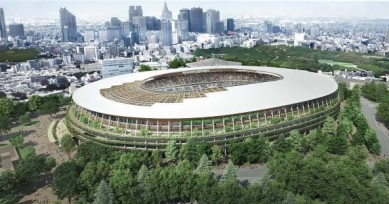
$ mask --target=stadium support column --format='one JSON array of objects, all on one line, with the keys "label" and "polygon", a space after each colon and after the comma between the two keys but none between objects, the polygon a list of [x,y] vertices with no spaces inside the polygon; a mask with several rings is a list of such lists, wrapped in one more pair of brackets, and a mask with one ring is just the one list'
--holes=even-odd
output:
[{"label": "stadium support column", "polygon": [[223,116],[223,132],[226,133],[225,128],[225,121]]},{"label": "stadium support column", "polygon": [[241,116],[241,130],[243,130],[243,126],[244,126],[243,122],[243,118]]},{"label": "stadium support column", "polygon": [[138,127],[138,119],[136,119],[136,121],[135,126],[136,124],[135,131],[135,137],[137,135]]},{"label": "stadium support column", "polygon": [[251,115],[249,115],[249,122],[250,128],[249,129],[253,128],[252,127]]},{"label": "stadium support column", "polygon": [[[310,114],[310,103],[308,101],[308,111]],[[304,114],[305,116],[305,111]]]},{"label": "stadium support column", "polygon": [[258,113],[256,114],[257,120],[257,125],[259,126],[257,126],[259,129],[260,123],[259,114]]},{"label": "stadium support column", "polygon": [[157,136],[159,136],[159,120],[157,120]]},{"label": "stadium support column", "polygon": [[100,124],[100,130],[102,127],[103,121],[104,119],[104,115],[102,113]]},{"label": "stadium support column", "polygon": [[304,116],[305,114],[305,108],[304,104],[302,104],[303,112]]},{"label": "stadium support column", "polygon": [[107,131],[107,133],[110,128],[111,116],[109,116],[108,126]]},{"label": "stadium support column", "polygon": [[266,112],[264,113],[265,119],[265,123],[267,126],[267,116]]},{"label": "stadium support column", "polygon": [[298,118],[300,118],[299,110],[299,106],[297,105],[298,114]]},{"label": "stadium support column", "polygon": [[150,129],[149,128],[149,120],[147,118],[146,125],[146,130]]},{"label": "stadium support column", "polygon": [[168,137],[170,137],[170,120],[168,120]]},{"label": "stadium support column", "polygon": [[128,125],[128,117],[126,120],[126,126],[125,135],[127,135]]},{"label": "stadium support column", "polygon": [[328,97],[326,97],[326,101],[327,109],[329,106],[328,101]]},{"label": "stadium support column", "polygon": [[191,131],[190,135],[192,138],[193,130],[193,124],[192,119],[190,125],[191,123]]},{"label": "stadium support column", "polygon": [[180,138],[182,135],[182,123],[180,119],[179,121],[179,132]]},{"label": "stadium support column", "polygon": [[285,110],[285,116],[287,119],[287,109],[285,107],[284,112]]},{"label": "stadium support column", "polygon": [[235,127],[235,120],[233,116],[232,119],[233,131],[235,131],[234,125]]},{"label": "stadium support column", "polygon": [[215,135],[215,129],[214,118],[212,118],[212,122],[213,130],[213,135]]},{"label": "stadium support column", "polygon": [[117,119],[117,126],[115,127],[119,127],[119,116]]},{"label": "stadium support column", "polygon": [[203,118],[202,121],[202,136],[204,136],[204,127]]}]

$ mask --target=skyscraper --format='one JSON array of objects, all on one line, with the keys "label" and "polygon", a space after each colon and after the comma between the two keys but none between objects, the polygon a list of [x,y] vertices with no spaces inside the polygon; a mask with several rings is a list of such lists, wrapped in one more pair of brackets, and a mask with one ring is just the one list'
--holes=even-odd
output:
[{"label": "skyscraper", "polygon": [[116,17],[111,17],[111,20],[110,25],[113,26],[121,27],[121,23],[122,24],[120,20]]},{"label": "skyscraper", "polygon": [[133,23],[128,21],[126,21],[122,23],[122,29],[123,35],[124,37],[128,37],[133,30]]},{"label": "skyscraper", "polygon": [[192,32],[196,32],[200,33],[203,32],[203,12],[202,8],[193,8],[190,10],[189,23],[189,31]]},{"label": "skyscraper", "polygon": [[133,22],[133,17],[137,16],[139,17],[143,16],[143,11],[141,6],[130,6],[129,9],[129,21],[132,22]]},{"label": "skyscraper", "polygon": [[217,24],[220,20],[220,12],[212,9],[208,9],[206,13],[206,32],[212,34],[218,32],[217,28]]},{"label": "skyscraper", "polygon": [[77,40],[77,30],[76,17],[65,8],[60,8],[60,20],[61,30],[62,42],[73,42]]},{"label": "skyscraper", "polygon": [[146,17],[140,16],[134,16],[133,19],[133,24],[137,24],[139,27],[141,36],[142,35],[146,35],[147,30]]},{"label": "skyscraper", "polygon": [[9,27],[9,33],[11,37],[15,37],[18,36],[20,37],[24,37],[24,25],[22,24],[10,24]]},{"label": "skyscraper", "polygon": [[234,23],[234,19],[230,18],[228,19],[227,20],[227,32],[232,31],[236,30],[235,29]]},{"label": "skyscraper", "polygon": [[178,34],[181,41],[183,40],[187,40],[189,37],[189,32],[190,10],[188,9],[181,9],[179,14],[178,17]]},{"label": "skyscraper", "polygon": [[147,17],[146,18],[146,29],[149,30],[160,30],[161,28],[161,22],[160,20],[153,16],[149,16]]},{"label": "skyscraper", "polygon": [[172,20],[172,12],[169,10],[168,9],[167,5],[166,0],[164,2],[164,6],[161,16],[161,20]]},{"label": "skyscraper", "polygon": [[6,30],[5,17],[3,8],[0,8],[0,41],[1,39],[1,38],[5,38],[7,37],[6,32]]},{"label": "skyscraper", "polygon": [[385,41],[387,43],[389,43],[389,29],[386,34]]},{"label": "skyscraper", "polygon": [[172,24],[170,20],[162,19],[161,22],[161,40],[162,46],[172,46]]}]

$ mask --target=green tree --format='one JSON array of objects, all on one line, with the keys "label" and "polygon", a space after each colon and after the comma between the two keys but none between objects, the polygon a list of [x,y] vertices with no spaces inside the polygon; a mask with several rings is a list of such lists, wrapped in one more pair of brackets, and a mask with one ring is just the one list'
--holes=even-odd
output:
[{"label": "green tree", "polygon": [[4,170],[6,171],[0,172],[0,190],[3,191],[15,191],[18,186],[18,179],[13,171],[9,170]]},{"label": "green tree", "polygon": [[119,203],[129,203],[127,202],[136,203],[142,203],[141,200],[138,189],[137,188],[137,181],[130,169],[116,169],[114,168],[110,173],[109,181],[116,199]]},{"label": "green tree", "polygon": [[295,204],[296,202],[296,198],[294,194],[290,192],[289,192],[286,197],[284,201],[283,200],[283,204]]},{"label": "green tree", "polygon": [[97,204],[113,204],[114,198],[112,190],[107,184],[105,181],[106,180],[101,180],[100,184],[95,195],[95,198],[94,203]]},{"label": "green tree", "polygon": [[246,163],[246,157],[248,149],[247,148],[247,144],[250,142],[237,143],[239,142],[232,141],[228,147],[228,151],[230,155],[230,158],[232,162],[238,165],[242,165],[245,161]]},{"label": "green tree", "polygon": [[22,135],[14,135],[10,137],[10,142],[12,146],[20,148],[23,144],[24,143],[24,139]]},{"label": "green tree", "polygon": [[165,151],[166,158],[167,158],[169,162],[173,162],[177,161],[179,152],[178,149],[177,144],[176,146],[176,141],[174,140],[169,140],[167,144],[166,153]]},{"label": "green tree", "polygon": [[153,164],[155,165],[153,166],[159,167],[161,163],[163,160],[163,153],[159,150],[154,150],[151,155]]},{"label": "green tree", "polygon": [[179,157],[183,160],[189,160],[187,161],[192,162],[196,160],[197,158],[196,145],[192,138],[188,138],[185,144],[181,146],[180,154]]},{"label": "green tree", "polygon": [[73,162],[64,162],[55,169],[53,176],[53,189],[54,193],[58,196],[59,199],[62,199],[67,198],[69,203],[71,204],[72,198],[76,196],[78,193],[78,180],[80,173],[78,166]]},{"label": "green tree", "polygon": [[292,149],[292,145],[290,141],[285,138],[283,134],[282,134],[278,136],[278,137],[275,141],[271,147],[273,152],[282,152],[284,153],[290,151]]},{"label": "green tree", "polygon": [[7,96],[4,92],[0,91],[0,98],[6,98]]},{"label": "green tree", "polygon": [[201,173],[202,172],[210,173],[211,171],[211,162],[209,160],[207,155],[205,154],[203,154],[199,162],[198,166],[196,170]]},{"label": "green tree", "polygon": [[214,164],[217,165],[224,160],[224,155],[222,151],[222,147],[218,146],[219,145],[214,145],[213,147],[212,145],[211,151],[212,149],[211,159]]},{"label": "green tree", "polygon": [[34,95],[30,97],[27,104],[28,104],[29,110],[34,111],[36,111],[40,109],[42,104],[42,99],[41,97],[37,95]]},{"label": "green tree", "polygon": [[224,169],[223,174],[221,178],[221,182],[237,182],[236,169],[232,161],[230,159],[229,161],[225,168]]},{"label": "green tree", "polygon": [[49,114],[51,116],[56,113],[58,112],[59,108],[59,103],[57,101],[53,100],[49,100],[47,101],[42,104],[40,109],[41,109],[43,114]]},{"label": "green tree", "polygon": [[68,154],[68,158],[70,159],[71,157],[71,153],[75,147],[76,144],[75,144],[74,140],[70,134],[66,134],[61,138],[60,143],[60,149],[63,151]]},{"label": "green tree", "polygon": [[342,155],[346,152],[348,145],[347,136],[343,135],[339,135],[335,136],[332,136],[327,138],[327,149],[330,153]]},{"label": "green tree", "polygon": [[381,151],[381,147],[380,145],[376,134],[375,131],[370,128],[368,128],[365,133],[364,136],[366,146],[370,152],[374,154],[379,155]]},{"label": "green tree", "polygon": [[148,168],[144,165],[142,165],[137,175],[137,181],[138,183],[143,184],[143,183],[147,182],[148,176]]},{"label": "green tree", "polygon": [[[386,125],[389,125],[389,99],[384,99],[386,100],[382,100],[381,104],[380,102],[377,109],[377,116],[381,122],[382,122]],[[389,97],[389,94],[387,94],[386,97]]]},{"label": "green tree", "polygon": [[11,121],[8,115],[0,115],[0,133],[2,137],[2,134],[9,132],[11,128],[10,129]]},{"label": "green tree", "polygon": [[19,120],[20,124],[25,124],[30,122],[30,114],[28,113],[26,113],[22,115],[20,117],[19,115]]},{"label": "green tree", "polygon": [[10,115],[13,111],[14,105],[12,100],[7,98],[0,98],[0,115],[5,115],[10,116]]},{"label": "green tree", "polygon": [[28,146],[23,148],[25,154],[25,158],[27,158],[31,157],[36,156],[35,148],[31,146]]},{"label": "green tree", "polygon": [[139,73],[140,72],[152,71],[152,68],[150,66],[146,65],[140,65]]},{"label": "green tree", "polygon": [[322,130],[322,132],[325,137],[329,137],[334,136],[336,135],[336,131],[335,122],[334,118],[330,117],[327,117],[324,123]]}]

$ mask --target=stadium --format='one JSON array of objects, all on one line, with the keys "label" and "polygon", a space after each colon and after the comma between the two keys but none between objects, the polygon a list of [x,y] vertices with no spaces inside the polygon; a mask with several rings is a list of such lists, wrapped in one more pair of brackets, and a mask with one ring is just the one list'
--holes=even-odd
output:
[{"label": "stadium", "polygon": [[197,141],[203,141],[224,146],[233,141],[240,141],[249,137],[255,138],[261,135],[272,139],[281,134],[287,134],[294,129],[298,129],[302,132],[306,132],[323,124],[326,116],[336,116],[339,111],[339,106],[337,90],[338,86],[334,80],[326,76],[306,71],[266,67],[234,66],[208,66],[144,72],[122,75],[101,80],[85,86],[77,90],[73,95],[73,104],[67,109],[67,129],[76,137],[82,141],[88,140],[98,143],[124,149],[142,149],[146,150],[165,149],[168,140],[174,140],[179,144],[184,144],[189,137]]}]

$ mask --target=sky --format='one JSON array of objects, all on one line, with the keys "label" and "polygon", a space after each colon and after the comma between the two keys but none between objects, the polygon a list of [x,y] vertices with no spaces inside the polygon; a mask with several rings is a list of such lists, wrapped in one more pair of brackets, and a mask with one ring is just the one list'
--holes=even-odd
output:
[{"label": "sky", "polygon": [[[210,9],[215,9],[220,11],[222,18],[247,15],[263,17],[282,17],[286,16],[301,17],[378,17],[389,18],[389,1],[372,2],[356,1],[257,1],[253,0],[249,1],[229,0],[225,1],[217,0],[210,1],[202,0],[193,1],[177,0],[167,0],[168,7],[173,13],[173,17],[177,16],[179,9],[184,8],[201,7],[205,10]],[[160,17],[163,6],[163,0],[135,0],[100,0],[96,1],[90,0],[28,0],[0,0],[0,7],[4,8],[5,17],[14,18],[41,18],[43,17],[59,19],[59,7],[65,7],[71,12],[76,15],[77,19],[85,19],[95,17],[118,17],[123,20],[128,17],[128,7],[131,5],[142,5],[144,16],[153,16]]]}]

